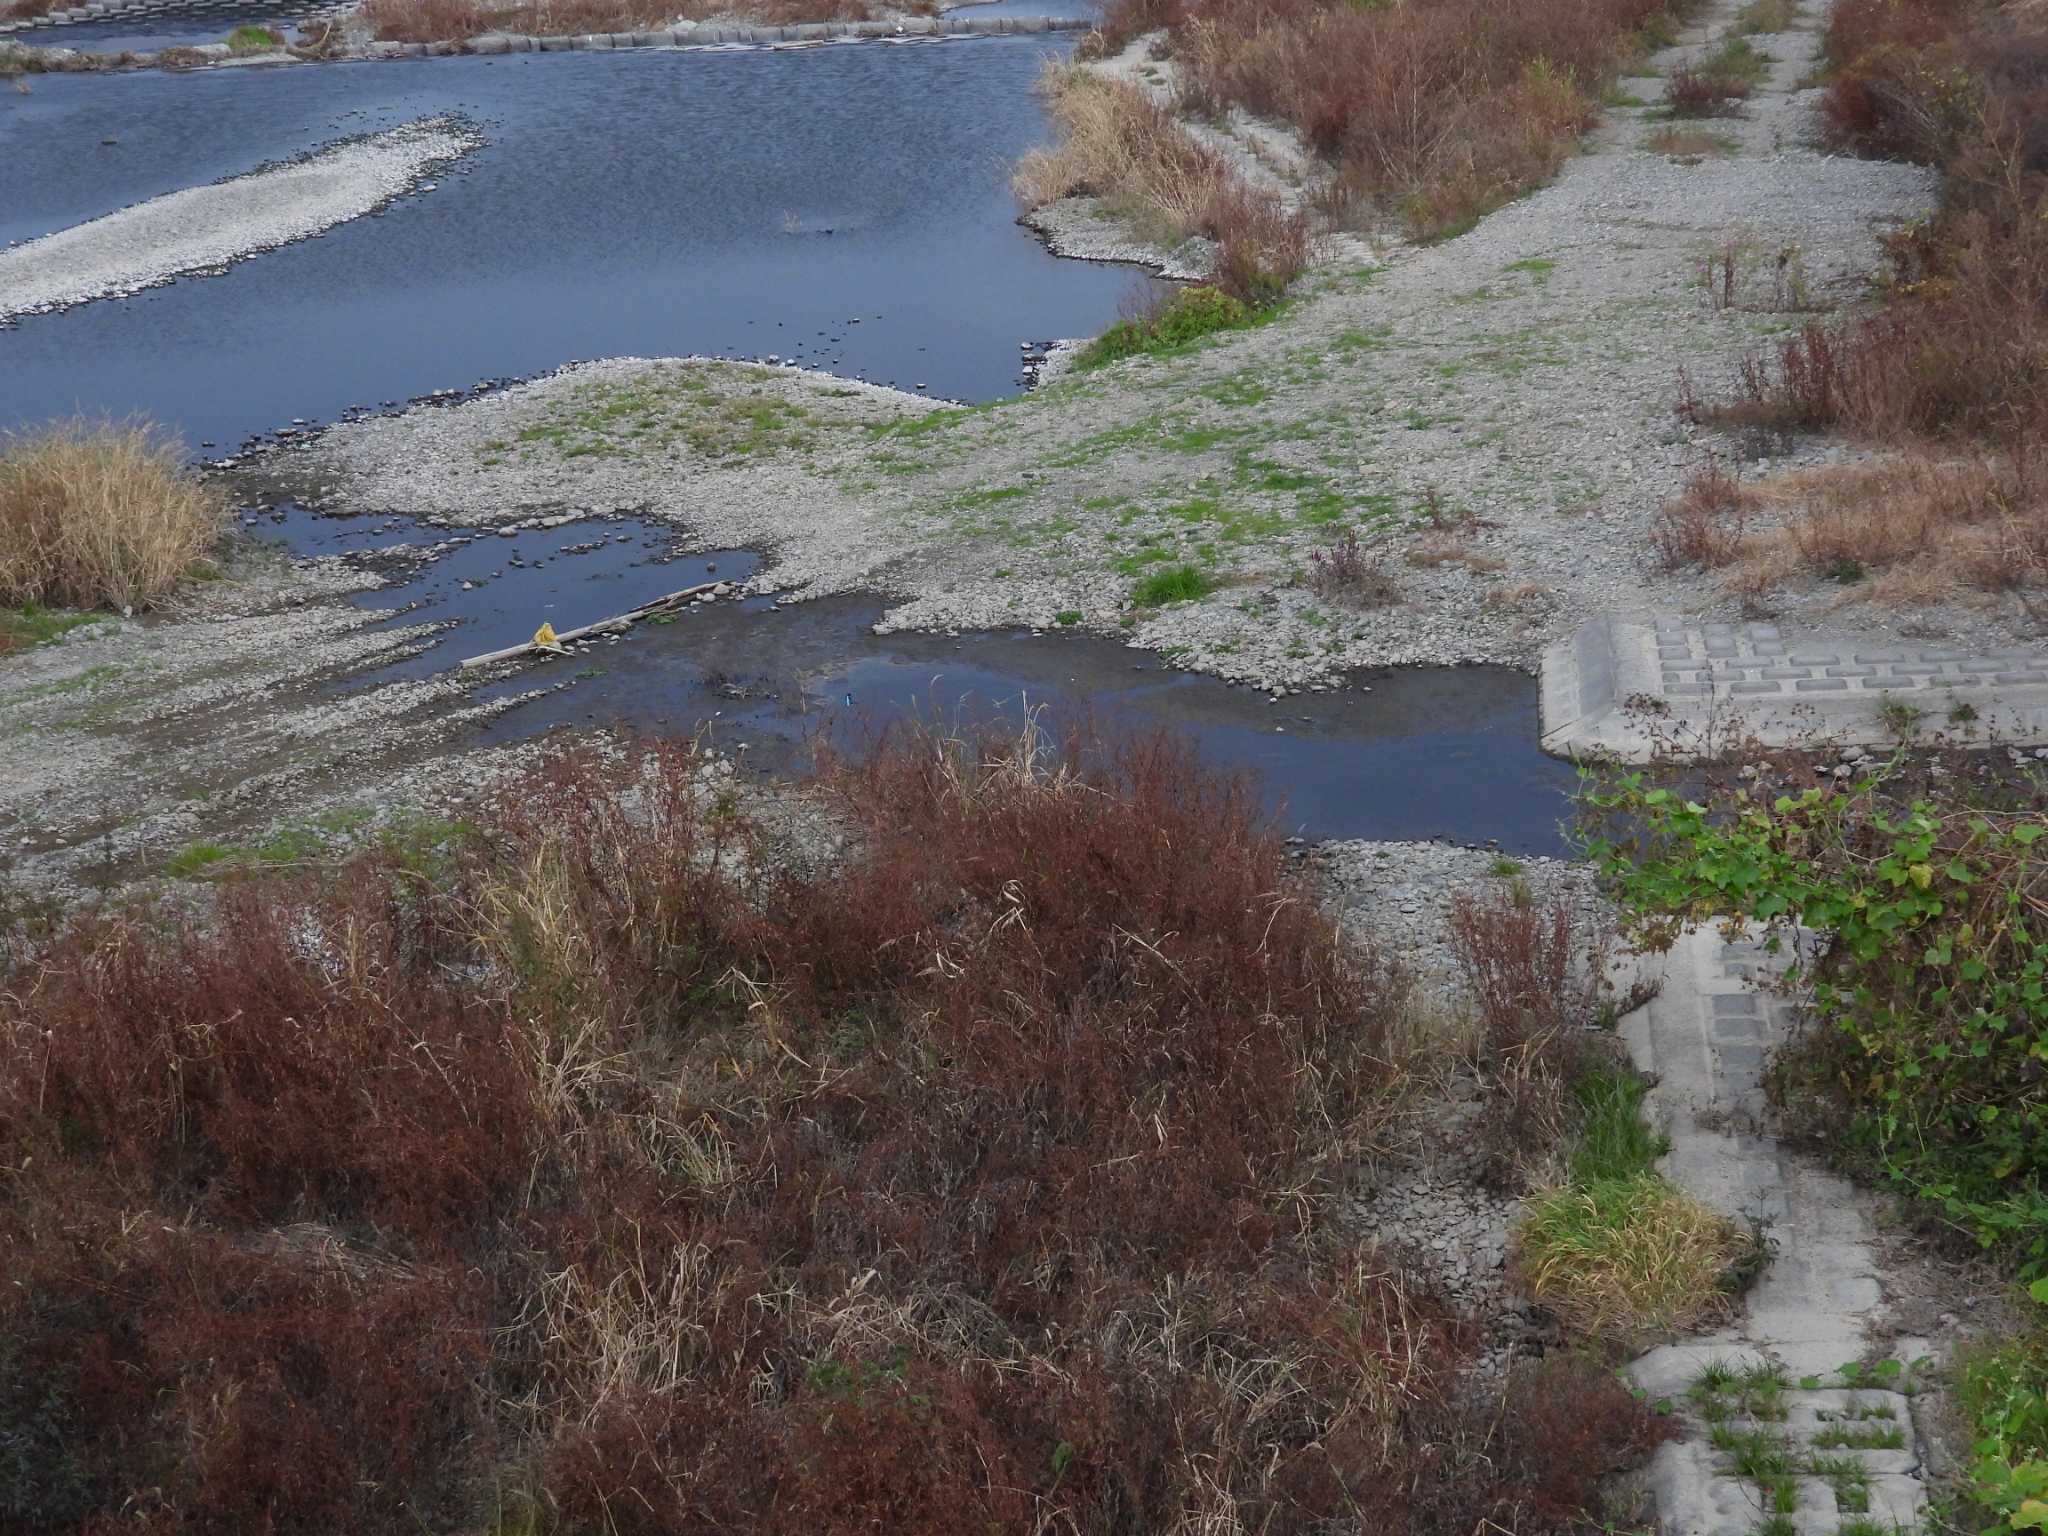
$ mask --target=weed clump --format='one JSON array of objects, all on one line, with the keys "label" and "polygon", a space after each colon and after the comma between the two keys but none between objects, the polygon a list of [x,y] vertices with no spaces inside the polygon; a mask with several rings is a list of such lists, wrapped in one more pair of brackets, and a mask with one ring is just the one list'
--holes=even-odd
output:
[{"label": "weed clump", "polygon": [[1308,584],[1320,596],[1366,608],[1386,606],[1399,598],[1399,587],[1391,573],[1385,568],[1383,548],[1360,540],[1355,530],[1347,529],[1328,545],[1310,552]]},{"label": "weed clump", "polygon": [[1215,590],[1216,580],[1210,573],[1196,566],[1180,564],[1157,571],[1137,583],[1132,590],[1131,598],[1134,605],[1147,608],[1157,608],[1180,602],[1198,600]]},{"label": "weed clump", "polygon": [[164,595],[205,563],[227,525],[227,501],[220,491],[190,475],[175,441],[150,426],[78,420],[37,432],[0,437],[0,605],[55,604],[76,607],[141,607]]},{"label": "weed clump", "polygon": [[1708,73],[1688,67],[1681,67],[1671,71],[1666,81],[1665,104],[1670,115],[1676,118],[1694,118],[1725,115],[1751,94],[1750,84],[1736,76]]},{"label": "weed clump", "polygon": [[1734,1282],[1755,1256],[1755,1239],[1657,1174],[1653,1165],[1670,1147],[1641,1118],[1646,1084],[1631,1071],[1604,1057],[1585,1060],[1571,1086],[1572,1120],[1566,1178],[1530,1198],[1517,1231],[1517,1260],[1534,1296],[1577,1332],[1627,1341],[1660,1333],[1692,1331],[1726,1309]]},{"label": "weed clump", "polygon": [[1212,334],[1246,327],[1253,322],[1254,314],[1243,302],[1214,286],[1195,286],[1176,291],[1157,306],[1117,322],[1087,346],[1076,359],[1076,366],[1085,369],[1133,356],[1166,354],[1179,351]]}]

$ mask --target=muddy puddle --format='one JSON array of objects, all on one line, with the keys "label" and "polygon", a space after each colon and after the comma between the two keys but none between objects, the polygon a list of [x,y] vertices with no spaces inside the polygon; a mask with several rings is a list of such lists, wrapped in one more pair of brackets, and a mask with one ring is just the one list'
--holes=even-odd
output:
[{"label": "muddy puddle", "polygon": [[[632,519],[589,518],[507,533],[435,526],[400,517],[328,517],[290,505],[242,514],[243,534],[299,557],[345,556],[383,576],[389,584],[357,595],[360,607],[397,610],[378,627],[444,624],[420,652],[336,685],[348,690],[455,669],[463,659],[527,642],[544,623],[561,632],[608,618],[681,589],[711,581],[745,581],[758,568],[758,557],[745,551],[679,554],[674,530]],[[747,599],[751,606],[770,606],[769,598]]]},{"label": "muddy puddle", "polygon": [[[1281,698],[1175,669],[1158,656],[1101,636],[1017,631],[962,635],[874,634],[886,602],[866,594],[799,602],[732,595],[589,641],[572,656],[533,661],[478,686],[477,699],[519,700],[479,733],[481,744],[526,740],[557,729],[622,726],[667,735],[698,736],[758,774],[786,774],[808,767],[819,740],[852,751],[895,722],[921,721],[954,728],[1021,723],[1028,713],[1051,732],[1081,721],[1108,732],[1170,730],[1189,736],[1214,767],[1254,772],[1289,832],[1309,838],[1448,839],[1528,854],[1566,852],[1559,826],[1576,772],[1541,753],[1535,679],[1506,668],[1424,668],[1355,673],[1342,688]],[[384,625],[445,624],[424,651],[334,685],[347,691],[455,670],[464,658],[522,643],[544,622],[568,631],[703,581],[745,581],[759,566],[750,552],[677,553],[674,531],[638,520],[591,518],[506,534],[429,526],[399,517],[326,517],[289,506],[251,515],[245,531],[300,556],[349,555],[393,583],[355,598],[364,607],[399,610]]]},{"label": "muddy puddle", "polygon": [[920,720],[952,726],[1021,722],[1028,709],[1048,731],[1083,720],[1111,732],[1171,729],[1192,738],[1212,767],[1253,771],[1290,832],[1306,837],[1492,841],[1511,853],[1564,853],[1559,825],[1576,772],[1539,751],[1535,680],[1502,668],[1431,668],[1358,674],[1348,688],[1281,699],[1175,669],[1155,655],[1101,637],[1019,631],[959,636],[871,633],[886,605],[862,595],[801,603],[764,613],[728,607],[694,611],[573,665],[595,674],[501,716],[486,732],[494,740],[522,739],[553,727],[624,724],[665,733],[697,733],[762,773],[803,767],[818,736],[852,749],[893,721]]}]

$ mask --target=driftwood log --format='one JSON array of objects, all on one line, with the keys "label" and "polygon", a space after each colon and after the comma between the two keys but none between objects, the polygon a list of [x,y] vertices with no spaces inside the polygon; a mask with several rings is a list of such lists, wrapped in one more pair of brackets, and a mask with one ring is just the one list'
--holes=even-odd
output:
[{"label": "driftwood log", "polygon": [[557,634],[553,646],[542,645],[531,641],[466,659],[460,663],[460,669],[469,669],[530,655],[566,654],[563,648],[570,642],[597,634],[629,628],[636,621],[674,608],[687,601],[722,584],[713,580],[689,587],[653,600],[621,614]]}]

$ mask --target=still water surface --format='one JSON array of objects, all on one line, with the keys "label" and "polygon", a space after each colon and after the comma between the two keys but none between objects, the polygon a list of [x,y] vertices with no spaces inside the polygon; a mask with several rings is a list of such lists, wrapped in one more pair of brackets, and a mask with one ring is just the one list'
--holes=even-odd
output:
[{"label": "still water surface", "polygon": [[1099,331],[1143,275],[1130,268],[1057,260],[1015,222],[1007,170],[1047,129],[1030,83],[1055,44],[1038,37],[770,51],[570,53],[283,69],[38,77],[31,95],[0,98],[0,242],[32,238],[149,197],[425,116],[455,112],[476,123],[490,142],[428,190],[326,234],[205,276],[0,329],[0,427],[74,411],[147,414],[220,448],[297,417],[323,422],[344,410],[607,355],[769,355],[952,398],[984,400],[1017,390],[1019,343]]}]

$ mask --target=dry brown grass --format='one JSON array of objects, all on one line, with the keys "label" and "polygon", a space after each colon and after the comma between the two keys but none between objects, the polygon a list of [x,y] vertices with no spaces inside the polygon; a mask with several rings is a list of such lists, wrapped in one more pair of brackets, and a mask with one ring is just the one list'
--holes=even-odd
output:
[{"label": "dry brown grass", "polygon": [[1753,1240],[1733,1222],[1661,1179],[1651,1176],[1551,1189],[1533,1197],[1518,1236],[1517,1266],[1533,1298],[1555,1313],[1570,1330],[1591,1336],[1627,1340],[1662,1334],[1694,1332],[1729,1308],[1728,1278],[1753,1253]]},{"label": "dry brown grass", "polygon": [[33,433],[0,437],[0,603],[144,607],[182,581],[207,559],[224,530],[228,508],[223,493],[189,473],[176,442],[151,425],[78,420]]},{"label": "dry brown grass", "polygon": [[1635,31],[1664,10],[1658,0],[1437,0],[1430,4],[1342,6],[1290,0],[1113,0],[1098,47],[1111,49],[1152,28],[1167,27],[1181,73],[1186,107],[1200,114],[1235,105],[1292,124],[1331,163],[1330,207],[1372,201],[1397,212],[1420,237],[1443,237],[1554,174],[1593,115],[1592,97],[1636,46]]},{"label": "dry brown grass", "polygon": [[1474,574],[1494,574],[1505,570],[1508,564],[1501,558],[1488,554],[1453,536],[1441,532],[1423,535],[1407,552],[1405,558],[1408,564],[1417,568],[1433,568],[1448,564],[1457,564]]},{"label": "dry brown grass", "polygon": [[1733,144],[1726,136],[1703,130],[1677,127],[1665,127],[1652,132],[1643,140],[1643,147],[1650,152],[1683,158],[1710,158],[1724,156],[1732,152]]},{"label": "dry brown grass", "polygon": [[1020,161],[1011,181],[1019,200],[1032,207],[1075,195],[1093,195],[1177,240],[1199,232],[1209,207],[1231,188],[1231,175],[1220,158],[1198,143],[1170,112],[1135,85],[1049,60],[1038,84],[1057,131],[1055,147],[1029,151]]},{"label": "dry brown grass", "polygon": [[1710,456],[1706,464],[1693,474],[1681,495],[1660,508],[1653,521],[1652,532],[1661,565],[1668,571],[1694,566],[1709,569],[1727,565],[1735,558],[1749,516],[1759,503],[1754,493],[1746,488],[1718,456]]},{"label": "dry brown grass", "polygon": [[1971,591],[2006,592],[2038,587],[2048,578],[2048,500],[2032,457],[1977,452],[1950,455],[1913,450],[1876,461],[1797,472],[1757,486],[1748,494],[1783,515],[1783,526],[1735,537],[1717,563],[1733,565],[1737,589],[1757,593],[1801,576],[1841,580],[1847,597],[1902,604],[1934,601]]},{"label": "dry brown grass", "polygon": [[[899,736],[813,786],[853,835],[831,869],[778,868],[742,808],[708,788],[687,745],[565,754],[537,766],[435,875],[379,855],[222,885],[200,919],[136,910],[85,917],[34,951],[0,994],[1,1447],[28,1447],[26,1480],[0,1481],[0,1521],[32,1499],[38,1533],[99,1532],[143,1509],[138,1530],[508,1530],[827,1536],[1365,1530],[1397,1536],[1580,1531],[1601,1477],[1655,1444],[1662,1428],[1604,1372],[1556,1361],[1468,1391],[1477,1330],[1342,1221],[1338,1192],[1380,1137],[1415,1041],[1400,969],[1321,910],[1248,782],[1209,774],[1173,741],[962,741]],[[1549,950],[1511,925],[1493,996],[1514,1039],[1551,1007]],[[507,1483],[531,1494],[530,1521],[492,1501]]]},{"label": "dry brown grass", "polygon": [[1867,154],[1904,156],[1942,167],[1944,204],[1935,218],[1910,225],[1885,241],[1892,269],[1882,310],[1834,324],[1810,324],[1742,363],[1733,400],[1704,412],[1711,419],[1768,433],[1841,430],[1894,453],[1880,463],[1827,471],[1764,488],[1788,513],[1782,530],[1739,540],[1731,582],[1750,594],[1802,575],[1833,575],[1858,597],[1921,602],[1969,590],[2006,592],[2040,585],[2048,552],[2036,465],[2048,428],[2048,162],[2041,153],[2039,125],[2048,106],[2048,29],[2037,6],[1982,7],[1959,0],[1840,0],[1832,10],[1825,48],[1833,71],[1822,114],[1834,145]]},{"label": "dry brown grass", "polygon": [[1057,130],[1055,147],[1028,151],[1013,174],[1013,188],[1022,203],[1033,207],[1074,195],[1095,196],[1166,244],[1201,234],[1220,245],[1215,284],[1238,299],[1255,304],[1272,300],[1307,264],[1306,220],[1286,210],[1272,194],[1246,186],[1219,157],[1195,140],[1169,110],[1137,86],[1050,60],[1038,83]]}]

